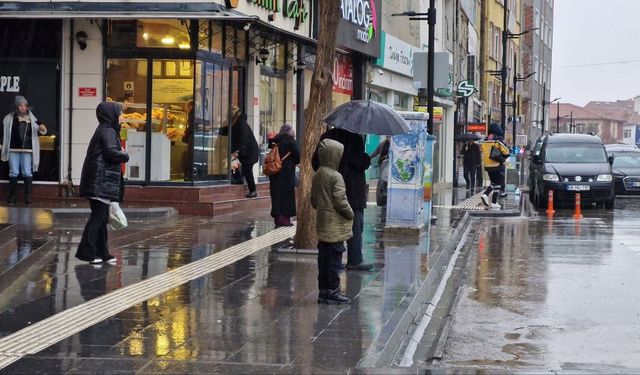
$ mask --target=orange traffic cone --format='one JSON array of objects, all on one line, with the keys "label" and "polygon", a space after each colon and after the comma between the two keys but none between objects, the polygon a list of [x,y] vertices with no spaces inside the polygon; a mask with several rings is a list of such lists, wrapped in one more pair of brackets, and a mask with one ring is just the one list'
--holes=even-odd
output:
[{"label": "orange traffic cone", "polygon": [[553,190],[549,190],[548,195],[548,206],[546,212],[548,215],[552,215],[555,213],[554,206],[554,197],[553,199],[554,194]]},{"label": "orange traffic cone", "polygon": [[573,216],[574,219],[579,219],[583,217],[581,213],[581,198],[580,193],[576,193],[575,202],[575,212]]}]

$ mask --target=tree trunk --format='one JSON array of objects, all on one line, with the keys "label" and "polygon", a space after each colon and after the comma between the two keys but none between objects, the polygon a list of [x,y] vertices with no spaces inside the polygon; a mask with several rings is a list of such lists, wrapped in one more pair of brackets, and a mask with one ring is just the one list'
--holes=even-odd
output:
[{"label": "tree trunk", "polygon": [[333,70],[335,51],[335,44],[338,25],[340,17],[340,0],[324,0],[319,2],[319,32],[316,52],[315,67],[311,82],[309,104],[305,111],[305,127],[301,153],[300,176],[298,191],[297,226],[295,238],[295,247],[299,249],[308,249],[315,248],[317,244],[315,229],[315,210],[311,207],[310,200],[311,181],[313,174],[311,160],[324,129],[323,118],[332,107]]}]

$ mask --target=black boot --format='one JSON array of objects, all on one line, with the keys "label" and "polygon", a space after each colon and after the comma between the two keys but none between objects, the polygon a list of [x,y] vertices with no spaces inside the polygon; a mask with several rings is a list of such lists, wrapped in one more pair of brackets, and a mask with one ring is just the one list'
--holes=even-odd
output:
[{"label": "black boot", "polygon": [[346,304],[351,302],[351,299],[342,293],[339,288],[337,289],[332,291],[328,291],[327,297],[326,298],[325,303],[330,304]]},{"label": "black boot", "polygon": [[26,177],[24,178],[25,192],[25,203],[27,204],[31,204],[32,202],[32,177]]},{"label": "black boot", "polygon": [[7,198],[7,202],[13,205],[16,201],[16,195],[17,181],[17,177],[9,177],[9,197]]},{"label": "black boot", "polygon": [[327,296],[329,291],[326,289],[321,289],[320,288],[317,302],[320,303],[327,303]]}]

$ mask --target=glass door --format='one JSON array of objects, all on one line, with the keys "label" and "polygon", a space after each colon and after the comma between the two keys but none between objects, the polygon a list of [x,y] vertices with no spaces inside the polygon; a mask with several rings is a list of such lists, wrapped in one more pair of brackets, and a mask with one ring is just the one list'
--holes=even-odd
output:
[{"label": "glass door", "polygon": [[132,181],[146,181],[146,149],[147,145],[146,130],[151,119],[147,115],[147,74],[148,64],[146,59],[108,59],[106,70],[106,100],[119,102],[123,103],[123,120],[121,134],[123,146],[129,154],[130,158],[125,170],[125,179]]},{"label": "glass door", "polygon": [[211,62],[199,62],[196,67],[196,98],[195,105],[196,109],[195,124],[193,134],[193,169],[197,180],[227,180],[229,175],[229,147],[231,132],[229,125],[229,114],[231,102],[230,95],[230,67],[225,65]]},{"label": "glass door", "polygon": [[193,97],[194,87],[195,61],[186,59],[159,59],[153,60],[152,73],[152,96],[150,136],[151,140],[150,181],[183,181],[192,179],[192,173],[189,163],[190,156],[188,150],[189,146],[186,131],[193,116],[194,110],[194,102]]}]

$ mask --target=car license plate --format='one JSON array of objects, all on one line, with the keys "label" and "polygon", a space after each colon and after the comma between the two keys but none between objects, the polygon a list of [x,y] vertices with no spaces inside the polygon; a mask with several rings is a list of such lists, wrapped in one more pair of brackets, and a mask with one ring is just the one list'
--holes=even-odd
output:
[{"label": "car license plate", "polygon": [[568,185],[567,188],[568,191],[585,191],[590,190],[590,186],[588,185]]},{"label": "car license plate", "polygon": [[640,182],[633,182],[632,185],[634,187],[640,187]]}]

